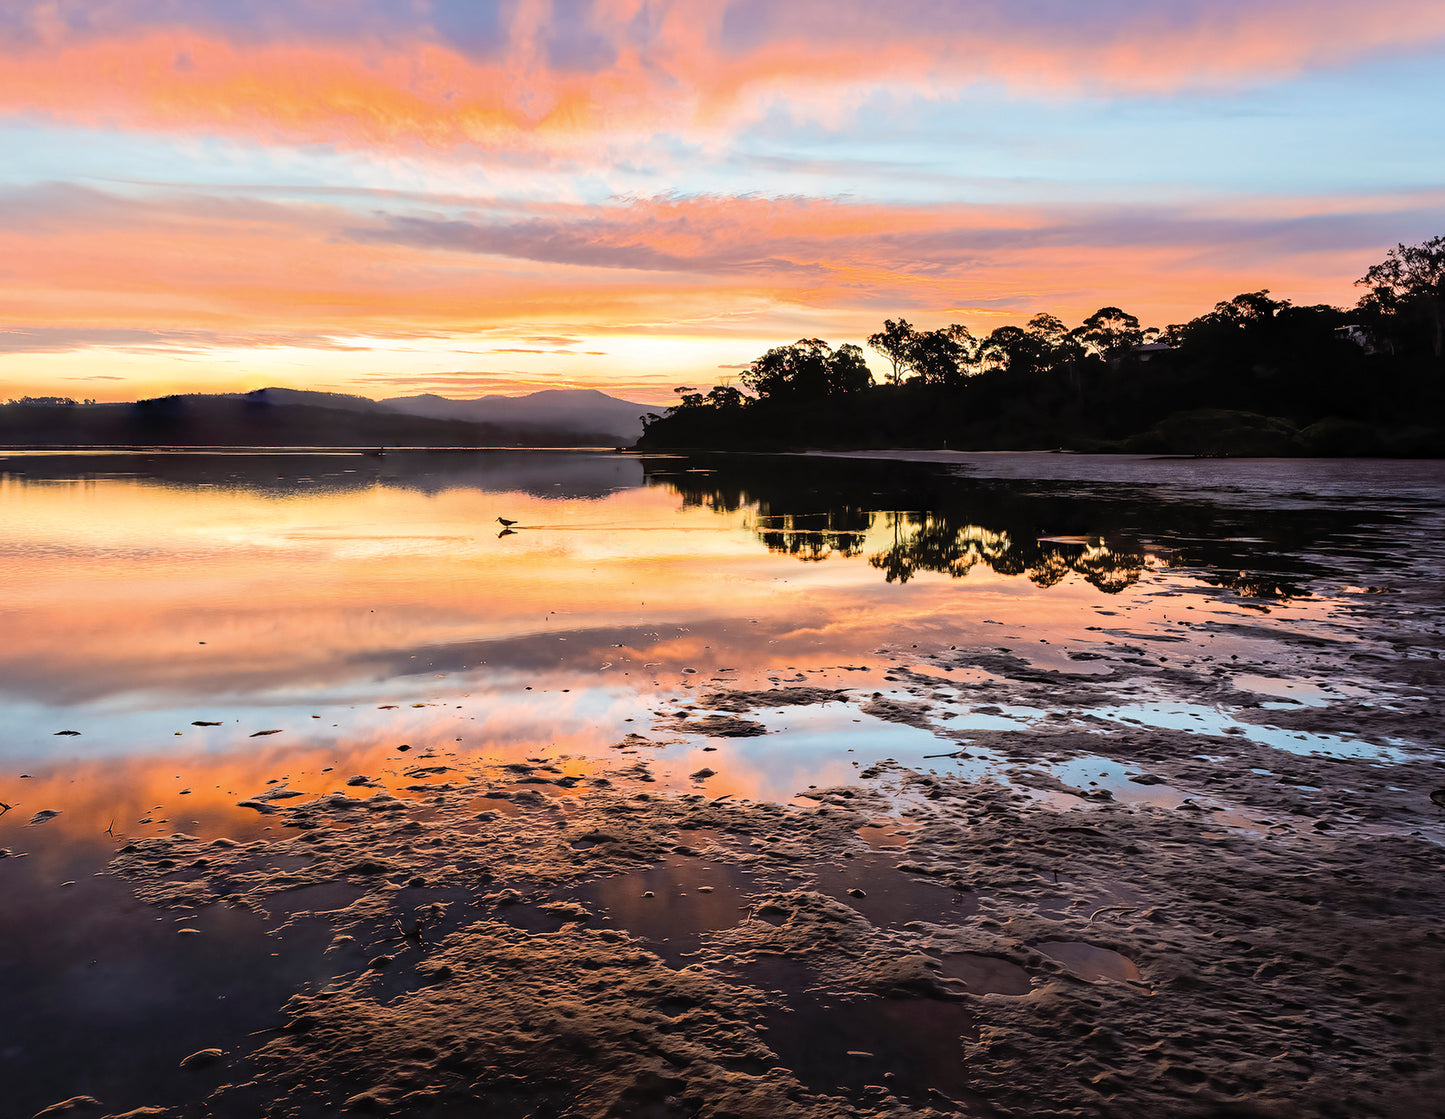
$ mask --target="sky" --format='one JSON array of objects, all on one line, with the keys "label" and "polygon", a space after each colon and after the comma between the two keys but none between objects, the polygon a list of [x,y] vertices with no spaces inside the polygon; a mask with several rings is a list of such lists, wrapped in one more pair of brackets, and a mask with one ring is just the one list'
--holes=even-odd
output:
[{"label": "sky", "polygon": [[724,383],[767,349],[805,337],[861,344],[890,317],[924,328],[960,322],[979,334],[1047,310],[1073,325],[1103,305],[1119,305],[1153,327],[1186,321],[1237,293],[1262,289],[1299,303],[1354,304],[1356,280],[1391,247],[1445,232],[1445,4],[1430,0],[636,0],[0,0],[0,399],[32,394],[125,401],[179,391],[231,392],[277,385],[387,397],[431,391],[456,398],[591,386],[637,402],[667,403],[676,387]]}]

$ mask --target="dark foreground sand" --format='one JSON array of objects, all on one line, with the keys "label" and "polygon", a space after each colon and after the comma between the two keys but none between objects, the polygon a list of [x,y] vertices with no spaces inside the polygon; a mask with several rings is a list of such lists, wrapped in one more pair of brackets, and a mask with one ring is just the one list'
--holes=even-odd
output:
[{"label": "dark foreground sand", "polygon": [[[275,838],[242,844],[174,836],[125,844],[110,867],[153,905],[184,911],[212,901],[265,913],[286,933],[324,937],[329,983],[292,1000],[252,1051],[209,1051],[202,1036],[186,1075],[205,1082],[205,1101],[127,1112],[132,1116],[917,1116],[1431,1116],[1445,1114],[1445,852],[1430,791],[1445,784],[1438,746],[1440,666],[1426,629],[1392,652],[1377,626],[1372,673],[1395,701],[1277,712],[1291,731],[1417,743],[1396,760],[1295,755],[1235,734],[1160,730],[1114,723],[1100,736],[1088,712],[1127,697],[1140,680],[1200,703],[1224,685],[1203,661],[1190,670],[1123,651],[1096,676],[1059,675],[995,653],[940,653],[931,667],[984,671],[993,682],[950,683],[897,662],[894,694],[874,697],[797,688],[708,695],[659,719],[659,729],[707,720],[721,770],[735,741],[758,732],[750,711],[847,699],[875,716],[928,727],[960,753],[926,774],[886,761],[860,764],[856,781],[782,805],[711,796],[702,770],[690,791],[665,791],[651,779],[647,734],[618,743],[615,767],[601,776],[561,757],[491,768],[457,755],[406,756],[399,770],[420,799],[400,799],[368,774],[319,799],[273,784],[248,803],[276,823]],[[1060,716],[1032,731],[959,734],[933,719],[938,699],[966,691],[974,703],[1034,704]],[[1044,772],[1041,761],[1108,757],[1152,803]],[[1010,759],[1004,781],[964,772],[980,752]],[[83,1099],[53,1113],[106,1114]],[[1304,663],[1273,665],[1285,678]]]}]

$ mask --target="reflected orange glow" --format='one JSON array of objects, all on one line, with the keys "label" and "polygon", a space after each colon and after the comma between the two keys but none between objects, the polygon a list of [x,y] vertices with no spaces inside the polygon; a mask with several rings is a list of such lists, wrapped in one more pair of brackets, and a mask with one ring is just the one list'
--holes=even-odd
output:
[{"label": "reflected orange glow", "polygon": [[[876,721],[864,726],[855,703],[754,710],[769,738],[708,739],[676,711],[714,692],[805,685],[865,696],[883,688],[900,652],[927,673],[929,651],[1000,648],[1042,668],[1089,674],[1068,652],[1106,614],[1128,610],[1130,627],[1166,627],[1180,599],[1154,595],[1168,570],[1131,551],[1111,567],[1109,548],[1096,537],[1058,537],[1025,566],[966,561],[1008,550],[1009,534],[985,525],[943,523],[962,550],[955,577],[898,551],[913,535],[940,527],[920,514],[860,514],[849,520],[848,552],[805,563],[789,553],[783,519],[748,506],[720,513],[666,485],[645,486],[637,459],[502,452],[446,457],[388,455],[380,467],[362,455],[83,456],[96,473],[74,478],[70,457],[11,456],[0,476],[0,557],[8,592],[0,606],[0,679],[8,717],[0,798],[16,808],[0,818],[0,846],[22,849],[51,834],[103,846],[112,836],[182,831],[245,838],[281,821],[237,806],[279,780],[306,794],[370,795],[344,784],[354,773],[377,777],[396,796],[414,796],[404,772],[431,752],[464,771],[539,756],[565,759],[566,773],[593,778],[643,762],[662,788],[785,802],[804,789],[852,780],[850,745],[879,756],[922,746],[926,732]],[[1325,601],[1291,606],[1295,626],[1331,609]],[[43,808],[63,814],[30,832],[25,823]],[[500,514],[519,523],[504,539],[495,530]],[[1088,583],[1099,564],[1111,595]]]},{"label": "reflected orange glow", "polygon": [[[122,478],[70,484],[27,484],[13,477],[0,483],[9,550],[0,677],[32,699],[88,703],[141,694],[166,705],[220,705],[265,694],[289,708],[328,702],[398,702],[375,688],[403,693],[463,689],[486,695],[524,679],[542,689],[579,685],[633,692],[655,680],[700,687],[720,668],[755,678],[804,658],[811,669],[861,661],[903,627],[930,629],[942,612],[966,635],[988,618],[1006,619],[1047,638],[1066,634],[1099,594],[1062,568],[1047,599],[1026,579],[973,567],[964,597],[949,577],[918,571],[907,588],[887,583],[870,562],[896,543],[890,525],[877,522],[854,560],[782,566],[759,545],[746,515],[677,508],[677,498],[661,488],[630,489],[595,499],[545,499],[523,491],[450,489],[425,497],[384,486],[280,499],[223,487],[183,490]],[[526,703],[515,692],[489,701],[518,706],[503,721],[530,722]],[[492,521],[502,510],[522,528],[499,540]]]}]

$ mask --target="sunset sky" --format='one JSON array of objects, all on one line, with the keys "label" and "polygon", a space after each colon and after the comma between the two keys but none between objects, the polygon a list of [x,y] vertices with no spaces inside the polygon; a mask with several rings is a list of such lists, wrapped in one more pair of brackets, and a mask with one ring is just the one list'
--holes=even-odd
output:
[{"label": "sunset sky", "polygon": [[960,321],[979,333],[1048,309],[1072,325],[1103,304],[1119,304],[1155,327],[1189,319],[1230,295],[1263,287],[1299,303],[1353,304],[1355,280],[1392,245],[1445,233],[1445,4],[1426,0],[529,0],[0,0],[0,398],[39,393],[122,401],[174,391],[233,391],[281,384],[385,397],[429,390],[457,397],[593,386],[636,401],[666,402],[675,386],[716,384],[770,346],[807,336],[860,343],[889,316],[925,327]]}]

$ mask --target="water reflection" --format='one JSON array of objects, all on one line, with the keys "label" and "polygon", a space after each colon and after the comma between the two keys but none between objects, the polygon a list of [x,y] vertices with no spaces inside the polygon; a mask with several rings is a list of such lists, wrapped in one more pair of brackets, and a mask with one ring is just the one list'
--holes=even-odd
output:
[{"label": "water reflection", "polygon": [[[972,511],[937,486],[937,471],[897,470],[898,464],[815,462],[795,459],[784,472],[772,466],[764,474],[750,464],[728,463],[725,467],[680,469],[678,460],[645,463],[648,481],[663,484],[681,497],[685,508],[706,508],[723,514],[754,507],[751,523],[758,539],[770,552],[814,562],[832,557],[853,558],[867,553],[868,565],[883,572],[887,583],[905,583],[924,571],[960,578],[980,564],[1003,575],[1026,575],[1037,587],[1053,587],[1074,572],[1104,593],[1116,593],[1137,582],[1146,562],[1143,548],[1135,540],[1120,538],[1108,543],[1098,535],[1039,537],[1016,508],[1005,522],[993,521],[991,526],[969,521]],[[898,503],[925,502],[926,509],[897,511]],[[882,549],[870,547],[870,538],[880,532],[886,541]],[[850,495],[866,491],[873,500],[860,504]],[[976,511],[1003,517],[1003,511],[986,507]]]},{"label": "water reflection", "polygon": [[171,490],[217,487],[276,498],[354,493],[380,487],[432,495],[458,489],[522,493],[539,498],[597,498],[642,484],[642,467],[636,458],[582,451],[548,450],[392,450],[381,456],[349,451],[220,449],[209,451],[174,451],[0,452],[0,486],[130,479]]},{"label": "water reflection", "polygon": [[[742,679],[798,663],[847,664],[927,619],[948,616],[948,630],[964,638],[999,602],[943,594],[951,579],[1008,599],[1006,616],[1043,639],[1079,631],[1073,619],[1092,597],[1139,591],[1151,570],[1275,599],[1303,596],[1345,551],[1383,566],[1368,550],[1395,513],[1339,503],[1279,510],[1176,495],[1167,502],[1136,486],[970,478],[927,464],[768,456],[648,457],[559,452],[427,452],[366,454],[229,453],[0,455],[0,567],[8,592],[1,605],[0,692],[9,701],[10,753],[53,753],[72,722],[80,754],[159,743],[194,748],[193,720],[223,719],[236,733],[304,722],[324,711],[321,729],[370,736],[343,708],[370,710],[377,701],[427,702],[443,691],[475,694],[488,712],[485,733],[572,736],[608,717],[629,717],[652,689],[696,684],[685,673],[733,670]],[[494,518],[504,514],[521,528],[499,541]],[[258,723],[249,714],[260,706],[274,713]]]},{"label": "water reflection", "polygon": [[1023,576],[1041,589],[1056,586],[1075,574],[1103,593],[1116,594],[1138,582],[1149,563],[1182,569],[1207,585],[1229,589],[1248,598],[1284,600],[1310,595],[1312,581],[1332,575],[1331,554],[1348,550],[1353,559],[1379,538],[1379,529],[1403,522],[1404,511],[1328,500],[1305,503],[1297,491],[1276,502],[1264,502],[1254,491],[1211,484],[1191,491],[1179,485],[1151,486],[1127,460],[1120,473],[1131,480],[1088,484],[1066,479],[977,477],[937,464],[799,456],[697,456],[643,461],[646,481],[677,494],[684,506],[724,514],[747,512],[756,537],[770,552],[809,561],[862,556],[890,582],[905,583],[924,572],[961,578],[982,567],[1005,576]]},{"label": "water reflection", "polygon": [[906,582],[918,572],[937,572],[959,579],[980,563],[1004,575],[1025,575],[1036,587],[1054,587],[1073,572],[1104,593],[1117,593],[1137,582],[1146,564],[1143,549],[1124,547],[1116,550],[1101,538],[1039,539],[1018,540],[1006,531],[996,531],[974,524],[959,525],[941,517],[925,514],[890,514],[895,540],[891,548],[868,557],[870,565],[883,571],[888,582]]}]

